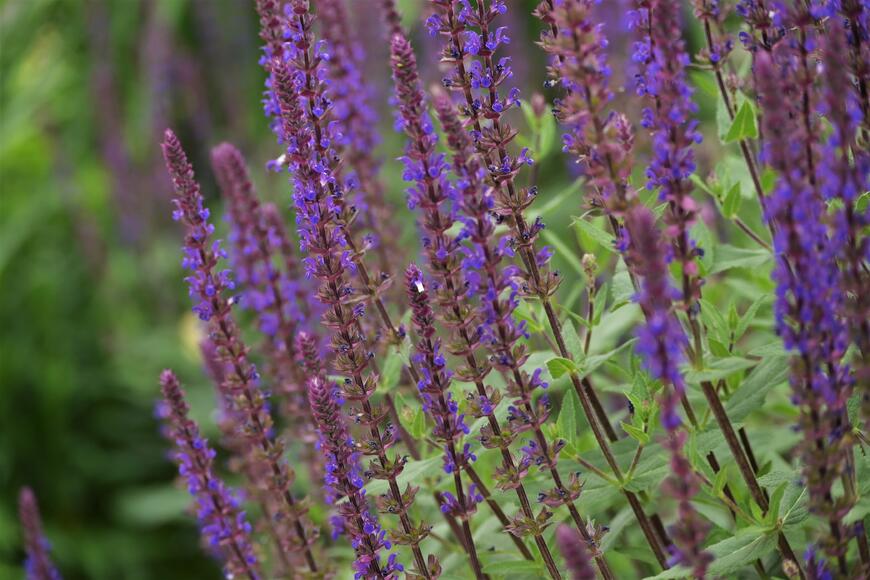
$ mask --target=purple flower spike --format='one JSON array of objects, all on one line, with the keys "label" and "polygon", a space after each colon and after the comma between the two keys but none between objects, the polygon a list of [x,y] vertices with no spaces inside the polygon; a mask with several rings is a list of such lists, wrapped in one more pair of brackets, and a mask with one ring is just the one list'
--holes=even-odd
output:
[{"label": "purple flower spike", "polygon": [[[762,126],[766,139],[764,154],[766,160],[780,175],[768,202],[766,218],[776,225],[774,247],[777,262],[773,277],[777,284],[777,297],[775,305],[776,328],[787,349],[794,352],[791,380],[793,400],[800,410],[799,424],[805,436],[802,446],[805,479],[810,493],[810,508],[830,520],[832,534],[824,549],[834,560],[844,553],[845,542],[839,530],[841,520],[850,507],[845,497],[833,498],[830,490],[845,468],[848,448],[846,402],[851,394],[853,380],[843,359],[849,341],[847,325],[840,316],[845,312],[844,277],[837,265],[838,249],[835,230],[833,240],[820,217],[826,213],[825,203],[817,190],[817,177],[808,146],[810,127],[793,119],[800,116],[796,103],[804,100],[794,98],[802,93],[800,50],[784,40],[776,46],[773,56],[763,52],[756,55],[755,68],[763,113]],[[838,164],[828,169],[844,169]]]},{"label": "purple flower spike", "polygon": [[49,557],[50,545],[43,532],[42,523],[36,498],[32,490],[28,487],[24,487],[20,490],[19,499],[19,517],[22,528],[26,553],[25,570],[27,580],[61,580],[61,576]]},{"label": "purple flower spike", "polygon": [[160,378],[163,401],[157,413],[163,422],[166,436],[174,444],[173,457],[190,493],[196,501],[196,512],[203,538],[207,546],[222,563],[226,577],[244,576],[253,580],[261,577],[259,565],[251,544],[251,527],[241,509],[238,497],[214,474],[213,467],[215,453],[200,434],[198,425],[188,417],[189,409],[184,393],[173,371],[164,370]]},{"label": "purple flower spike", "polygon": [[397,578],[403,567],[397,561],[394,554],[390,554],[386,566],[381,562],[380,551],[389,547],[376,516],[370,512],[366,499],[358,452],[345,423],[338,400],[338,388],[319,377],[312,377],[308,383],[308,398],[320,436],[320,450],[326,457],[326,471],[325,478],[326,496],[330,503],[336,504],[343,523],[341,528],[351,542],[357,557],[354,563],[355,578],[375,578],[388,579]]},{"label": "purple flower spike", "polygon": [[652,102],[642,111],[642,125],[652,132],[653,158],[647,170],[647,190],[659,189],[659,198],[669,204],[665,219],[667,237],[673,240],[676,258],[682,266],[685,292],[683,300],[687,308],[700,297],[700,283],[698,266],[695,259],[699,254],[689,237],[689,230],[697,218],[698,207],[691,195],[692,188],[688,178],[695,170],[693,145],[701,141],[701,136],[697,129],[697,106],[692,99],[692,89],[688,86],[686,68],[690,61],[682,39],[679,4],[668,0],[653,0],[649,6],[651,13],[646,22],[648,27],[640,31],[642,41],[653,47],[643,65],[645,69],[637,92]]},{"label": "purple flower spike", "polygon": [[226,296],[234,287],[229,271],[218,271],[219,260],[226,257],[218,242],[211,239],[214,228],[208,221],[209,213],[204,207],[199,185],[194,178],[193,169],[178,139],[171,130],[167,130],[162,147],[175,192],[173,217],[186,226],[183,266],[193,272],[186,280],[195,303],[194,309],[205,322],[218,359],[227,371],[219,390],[237,438],[245,444],[246,461],[256,468],[250,472],[258,475],[251,484],[266,489],[281,518],[294,524],[282,532],[279,549],[283,552],[302,551],[312,572],[318,569],[309,545],[315,532],[296,508],[296,500],[290,492],[292,477],[283,452],[283,442],[273,437],[273,426],[266,395],[259,386],[259,374],[247,355],[249,351],[230,311],[237,298]]},{"label": "purple flower spike", "polygon": [[546,0],[537,7],[536,14],[542,21],[550,26],[550,30],[542,34],[542,46],[551,57],[550,72],[551,83],[564,90],[565,94],[554,102],[554,113],[566,130],[563,136],[563,150],[577,158],[607,210],[618,212],[625,208],[627,193],[627,182],[632,166],[633,133],[627,118],[619,113],[607,113],[613,94],[609,87],[610,72],[606,52],[607,42],[603,33],[603,25],[595,23],[594,0],[566,0],[551,6]]},{"label": "purple flower spike", "polygon": [[683,451],[686,434],[678,414],[679,401],[685,392],[685,385],[678,367],[682,360],[686,338],[673,311],[672,301],[675,291],[670,285],[665,249],[652,211],[636,203],[627,214],[625,224],[630,239],[629,256],[643,282],[637,299],[648,321],[638,331],[638,348],[650,373],[665,384],[662,406],[662,423],[668,434],[665,446],[670,451],[672,475],[664,484],[679,505],[679,519],[670,530],[675,544],[670,564],[682,564],[693,569],[695,577],[703,577],[713,556],[703,548],[707,527],[690,503],[700,486],[698,479]]},{"label": "purple flower spike", "polygon": [[591,564],[591,558],[589,552],[589,548],[577,531],[563,524],[556,529],[556,541],[565,560],[566,567],[570,572],[573,580],[595,580],[596,576]]}]

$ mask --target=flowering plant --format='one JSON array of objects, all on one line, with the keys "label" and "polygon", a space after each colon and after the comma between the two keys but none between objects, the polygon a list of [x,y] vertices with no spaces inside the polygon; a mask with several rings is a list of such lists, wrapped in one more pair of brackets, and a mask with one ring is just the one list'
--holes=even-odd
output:
[{"label": "flowering plant", "polygon": [[[541,0],[533,12],[547,69],[546,94],[523,95],[515,61],[536,48],[512,43],[509,3],[503,0],[431,0],[426,3],[424,37],[410,34],[392,0],[369,4],[383,14],[382,40],[389,46],[390,100],[402,153],[379,157],[377,86],[366,74],[366,44],[350,22],[353,4],[335,0],[257,0],[266,84],[262,105],[277,143],[269,169],[286,178],[276,204],[257,194],[241,151],[225,142],[212,150],[213,169],[227,208],[228,244],[221,243],[188,156],[175,133],[167,129],[162,147],[174,191],[174,217],[185,229],[182,262],[203,336],[202,357],[216,388],[221,438],[208,442],[190,416],[185,394],[172,370],[163,372],[158,417],[195,507],[205,548],[233,578],[508,578],[744,577],[855,578],[870,576],[867,519],[870,470],[863,447],[870,422],[868,197],[870,193],[870,3],[860,0],[806,2],[693,0],[689,11],[678,0],[613,0],[625,14],[626,30],[607,20],[608,6],[593,0]],[[31,490],[20,495],[30,579],[57,578]],[[400,171],[420,251],[399,241],[401,207],[394,203],[384,166]],[[538,167],[569,161],[573,185],[560,194]],[[704,133],[705,107],[718,112],[719,135]],[[442,81],[428,88],[422,79],[434,74]],[[618,79],[613,62],[630,71]],[[561,132],[561,155],[551,148]]]}]

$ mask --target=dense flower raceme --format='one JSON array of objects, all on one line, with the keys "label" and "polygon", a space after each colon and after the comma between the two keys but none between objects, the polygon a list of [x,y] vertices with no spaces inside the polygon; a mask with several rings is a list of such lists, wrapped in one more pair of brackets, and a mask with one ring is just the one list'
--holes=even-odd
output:
[{"label": "dense flower raceme", "polygon": [[536,14],[544,22],[550,25],[550,29],[542,33],[541,45],[551,57],[549,73],[551,83],[560,86],[566,93],[554,102],[554,113],[566,130],[563,136],[563,150],[576,158],[601,198],[593,202],[604,204],[611,211],[622,211],[626,203],[626,184],[631,172],[632,162],[633,135],[630,124],[624,115],[608,111],[613,95],[608,85],[611,74],[606,55],[607,41],[602,33],[602,24],[596,24],[593,18],[594,0],[565,0],[552,4],[545,0],[538,6]]},{"label": "dense flower raceme", "polygon": [[686,432],[679,429],[681,422],[677,411],[681,397],[685,392],[685,385],[679,366],[683,360],[683,352],[686,341],[683,331],[672,309],[672,299],[679,295],[670,284],[665,251],[652,211],[640,205],[635,205],[626,216],[626,227],[631,258],[642,278],[642,287],[637,299],[647,316],[647,321],[638,331],[638,348],[650,373],[665,384],[662,400],[662,423],[668,433],[665,445],[671,453],[672,474],[665,482],[666,488],[679,503],[679,518],[670,530],[674,541],[672,561],[690,567],[696,577],[703,577],[712,557],[703,547],[707,527],[690,503],[700,487],[700,483],[683,451]]},{"label": "dense flower raceme", "polygon": [[253,482],[267,491],[280,515],[281,526],[288,528],[282,532],[280,551],[303,551],[308,568],[314,571],[318,569],[310,548],[315,532],[308,524],[304,509],[288,490],[293,476],[284,457],[282,441],[273,437],[272,421],[266,395],[259,386],[259,375],[248,357],[248,349],[243,342],[231,312],[235,298],[225,295],[235,288],[229,271],[217,271],[219,260],[226,257],[219,241],[211,239],[215,228],[209,221],[209,213],[203,204],[203,198],[186,155],[174,133],[167,129],[163,144],[163,152],[176,194],[173,217],[186,225],[183,266],[192,272],[186,280],[195,303],[194,310],[207,325],[209,335],[219,359],[228,371],[219,387],[223,401],[227,404],[229,417],[235,423],[237,435],[247,446],[247,463],[257,466],[253,471],[261,480]]},{"label": "dense flower raceme", "polygon": [[319,447],[326,457],[326,468],[325,483],[328,492],[327,499],[336,506],[342,520],[342,529],[350,540],[356,554],[354,566],[355,578],[396,578],[403,569],[395,554],[389,554],[386,563],[381,561],[380,553],[382,549],[390,550],[391,546],[375,515],[370,512],[366,497],[359,459],[355,444],[348,430],[340,408],[340,397],[338,387],[315,375],[308,382],[308,395],[311,408],[320,436]]},{"label": "dense flower raceme", "polygon": [[[767,219],[777,224],[774,244],[777,260],[774,278],[777,283],[776,317],[777,329],[787,349],[795,352],[791,382],[794,403],[801,409],[800,423],[805,439],[803,445],[804,472],[813,509],[829,518],[834,528],[850,506],[846,501],[832,498],[832,486],[844,468],[845,454],[850,442],[846,428],[846,402],[851,392],[852,377],[842,359],[848,344],[847,326],[839,316],[843,311],[842,275],[837,266],[837,249],[819,216],[825,215],[824,205],[813,184],[815,179],[806,150],[806,125],[793,121],[801,115],[793,95],[801,94],[798,84],[800,54],[790,43],[780,42],[774,50],[775,59],[766,53],[758,54],[755,63],[763,114],[763,127],[767,141],[764,154],[767,161],[780,175],[769,201]],[[839,556],[842,549],[841,538],[832,537],[825,547],[830,556]]]},{"label": "dense flower raceme", "polygon": [[208,547],[222,563],[227,577],[243,576],[253,580],[261,577],[258,562],[251,543],[251,528],[241,508],[238,495],[227,487],[213,471],[215,452],[200,434],[198,425],[188,417],[189,408],[180,384],[172,371],[166,370],[160,376],[163,399],[158,406],[157,414],[164,424],[164,433],[174,447],[172,455],[187,486],[188,491],[195,499],[197,516],[204,541]]},{"label": "dense flower raceme", "polygon": [[839,199],[843,206],[835,214],[831,230],[831,241],[843,266],[843,280],[853,299],[840,303],[846,308],[841,317],[849,322],[851,337],[859,352],[853,363],[855,367],[855,384],[863,388],[864,419],[870,424],[870,296],[864,290],[870,282],[865,265],[870,259],[870,242],[862,232],[870,223],[870,214],[866,209],[862,211],[856,207],[857,198],[862,192],[870,190],[870,154],[860,146],[857,139],[862,117],[860,94],[851,91],[851,82],[848,75],[848,51],[846,31],[837,19],[833,19],[823,45],[824,77],[826,81],[824,97],[821,101],[821,109],[831,123],[832,131],[823,150],[823,161],[820,165],[820,177],[822,192],[826,199]]},{"label": "dense flower raceme", "polygon": [[359,422],[368,427],[370,438],[362,442],[364,453],[375,457],[368,472],[372,477],[388,480],[391,492],[378,498],[379,509],[398,514],[403,531],[393,533],[396,540],[411,545],[420,574],[429,577],[429,568],[438,565],[431,561],[428,567],[419,546],[430,530],[426,524],[412,524],[408,511],[418,488],[409,486],[403,493],[395,480],[404,468],[405,459],[388,457],[388,450],[396,443],[396,432],[391,424],[382,432],[379,425],[386,422],[387,414],[371,404],[370,398],[375,390],[377,375],[368,371],[373,356],[360,329],[365,310],[360,297],[350,280],[351,271],[362,275],[363,269],[354,263],[346,223],[338,217],[344,212],[343,185],[334,175],[328,149],[323,143],[329,139],[319,130],[328,110],[328,105],[316,88],[317,82],[312,70],[318,57],[308,54],[312,44],[308,2],[298,1],[289,5],[298,19],[298,28],[294,29],[289,64],[277,62],[272,65],[276,91],[282,114],[282,139],[287,148],[286,154],[294,182],[294,199],[302,248],[306,255],[306,271],[321,282],[317,297],[327,308],[322,323],[332,330],[333,367],[346,378],[341,386],[345,397],[358,404]]},{"label": "dense flower raceme", "polygon": [[692,99],[692,89],[688,86],[686,68],[690,61],[682,39],[678,3],[667,0],[652,0],[646,9],[646,14],[634,23],[641,38],[634,58],[641,63],[643,71],[639,76],[636,87],[638,94],[647,97],[650,102],[642,111],[641,125],[652,132],[652,159],[647,171],[647,189],[652,190],[659,189],[659,198],[668,203],[666,235],[673,240],[675,259],[681,263],[683,274],[683,299],[687,308],[700,296],[700,283],[698,265],[695,260],[699,253],[689,235],[689,230],[697,218],[698,207],[691,195],[692,188],[689,179],[695,168],[693,145],[701,141],[695,117],[697,106]]},{"label": "dense flower raceme", "polygon": [[26,555],[24,567],[27,580],[61,580],[61,576],[49,557],[50,545],[44,533],[36,497],[32,490],[28,487],[24,487],[20,491],[18,502],[19,516],[23,532]]},{"label": "dense flower raceme", "polygon": [[228,202],[231,225],[231,258],[237,283],[242,290],[240,305],[257,312],[260,332],[266,336],[266,346],[270,375],[275,377],[288,415],[297,419],[293,424],[301,428],[295,431],[300,435],[306,422],[306,398],[304,394],[304,379],[298,368],[294,340],[300,324],[305,320],[300,304],[305,303],[307,289],[301,276],[294,257],[287,242],[283,224],[274,207],[261,205],[253,188],[244,159],[239,151],[225,142],[212,150],[212,163],[223,193]]},{"label": "dense flower raceme", "polygon": [[477,503],[484,501],[473,483],[466,493],[461,474],[468,464],[476,460],[476,456],[471,450],[471,444],[463,440],[470,432],[463,414],[459,412],[458,404],[453,398],[450,388],[452,374],[447,367],[446,359],[441,349],[441,341],[436,337],[435,316],[429,301],[429,296],[423,274],[417,266],[412,264],[406,269],[405,283],[412,314],[412,322],[418,338],[416,345],[414,359],[419,366],[422,375],[418,387],[423,403],[423,407],[434,423],[433,434],[436,441],[443,445],[444,471],[453,476],[456,497],[446,492],[447,502],[442,506],[441,510],[462,520],[466,546],[476,575],[481,578],[480,565],[469,522],[470,517],[475,513]]},{"label": "dense flower raceme", "polygon": [[351,29],[347,11],[342,0],[322,0],[318,5],[323,37],[328,44],[328,65],[329,87],[328,92],[333,108],[333,118],[341,127],[340,137],[336,145],[338,154],[353,173],[347,177],[357,183],[359,194],[355,200],[356,208],[364,218],[366,229],[378,239],[372,239],[372,244],[376,246],[381,269],[386,271],[388,266],[388,255],[399,251],[394,245],[397,233],[394,221],[384,196],[384,186],[378,174],[380,163],[373,155],[380,140],[377,132],[378,118],[372,106],[375,96],[372,86],[363,77],[366,55],[362,45]]}]

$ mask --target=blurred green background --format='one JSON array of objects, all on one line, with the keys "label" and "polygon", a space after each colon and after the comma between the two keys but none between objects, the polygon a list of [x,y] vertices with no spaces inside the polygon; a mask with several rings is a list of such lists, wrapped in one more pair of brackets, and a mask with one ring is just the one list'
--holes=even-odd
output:
[{"label": "blurred green background", "polygon": [[[67,579],[216,578],[219,569],[200,552],[194,522],[183,514],[187,496],[173,487],[173,470],[152,414],[160,369],[173,366],[187,385],[198,417],[207,421],[213,401],[211,387],[200,370],[196,333],[179,264],[180,230],[169,219],[169,182],[165,175],[158,145],[164,127],[172,126],[181,136],[203,181],[210,206],[219,209],[207,158],[209,147],[223,140],[233,141],[248,155],[259,190],[286,206],[289,201],[285,179],[262,170],[277,149],[259,105],[263,74],[258,66],[259,42],[252,0],[0,0],[0,256],[0,325],[0,578],[20,578],[21,549],[15,502],[20,485],[31,485],[38,496],[58,566]],[[389,86],[386,56],[374,0],[350,0],[353,6],[372,6],[356,13],[370,53],[369,79],[378,86],[385,137],[385,176],[408,242],[413,240],[413,218],[404,206],[399,164],[400,139],[392,132],[385,99]],[[529,1],[511,9],[514,65],[525,96],[542,85],[543,58],[532,42],[537,30]],[[550,131],[550,153],[540,174],[552,193],[570,187],[569,168],[559,155],[556,131]],[[434,63],[436,46],[420,29],[420,0],[401,2],[408,24],[413,22],[420,61]],[[428,83],[439,80],[433,63],[423,73]],[[705,116],[712,121],[709,97],[701,97]],[[567,227],[567,211],[548,223]],[[580,213],[576,197],[569,202],[571,213]],[[614,51],[625,45],[614,35]]]}]

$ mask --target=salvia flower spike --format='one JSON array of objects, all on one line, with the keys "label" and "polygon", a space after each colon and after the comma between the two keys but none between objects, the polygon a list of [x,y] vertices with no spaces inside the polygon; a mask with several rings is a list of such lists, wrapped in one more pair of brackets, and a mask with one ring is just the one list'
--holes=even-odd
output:
[{"label": "salvia flower spike", "polygon": [[805,438],[802,445],[805,477],[810,494],[810,507],[830,521],[831,535],[823,547],[830,556],[842,560],[845,541],[841,529],[841,520],[849,508],[848,497],[833,498],[833,484],[843,471],[851,439],[846,426],[845,406],[852,389],[852,379],[842,359],[848,344],[848,328],[839,315],[843,310],[843,274],[837,267],[837,249],[818,216],[824,214],[823,201],[816,191],[810,158],[806,153],[806,124],[793,122],[794,116],[800,117],[800,110],[788,104],[796,101],[789,97],[799,94],[800,52],[784,40],[775,47],[776,60],[766,53],[759,53],[755,59],[766,139],[764,158],[780,174],[769,200],[767,219],[779,225],[773,241],[777,262],[773,277],[777,283],[776,328],[787,349],[794,352],[791,380],[794,402],[800,409],[800,425]]},{"label": "salvia flower spike", "polygon": [[295,40],[288,63],[276,62],[271,65],[282,118],[282,141],[287,147],[286,155],[294,183],[294,198],[299,232],[307,274],[321,282],[317,297],[327,308],[322,320],[324,325],[332,331],[331,345],[335,355],[333,367],[346,378],[341,386],[344,396],[359,406],[359,422],[368,428],[370,438],[361,442],[364,454],[374,456],[368,475],[389,481],[390,493],[379,498],[379,509],[399,515],[403,532],[396,532],[396,538],[411,546],[419,572],[427,578],[431,575],[419,546],[430,530],[425,524],[414,526],[408,512],[418,488],[409,486],[403,494],[395,479],[403,470],[405,459],[388,457],[388,450],[395,444],[396,430],[391,424],[382,432],[380,425],[387,423],[387,415],[369,401],[376,387],[377,375],[369,371],[374,354],[368,349],[360,322],[365,313],[358,290],[351,284],[350,273],[363,273],[355,261],[346,222],[337,217],[342,213],[344,192],[332,169],[332,162],[324,157],[328,152],[323,146],[326,139],[320,124],[326,111],[323,99],[311,84],[315,80],[310,71],[310,18],[307,1],[297,1],[288,6],[299,25],[292,34]]},{"label": "salvia flower spike", "polygon": [[596,576],[594,570],[591,565],[591,560],[588,547],[577,531],[566,525],[562,524],[556,528],[556,542],[565,560],[566,567],[571,574],[573,580],[595,580]]},{"label": "salvia flower spike", "polygon": [[456,497],[446,494],[448,501],[441,509],[458,518],[462,523],[466,546],[475,576],[483,578],[470,525],[470,518],[476,511],[476,505],[484,499],[476,491],[473,483],[466,492],[460,473],[477,458],[471,449],[471,444],[464,441],[464,437],[469,434],[469,429],[450,391],[451,375],[439,340],[436,335],[434,313],[429,302],[429,296],[423,274],[416,265],[410,264],[406,270],[405,277],[406,289],[412,312],[412,320],[418,339],[414,357],[421,371],[422,376],[418,386],[423,402],[423,408],[432,419],[434,424],[433,436],[443,447],[444,471],[453,476]]},{"label": "salvia flower spike", "polygon": [[22,528],[26,555],[24,566],[27,580],[61,580],[61,575],[50,559],[50,545],[44,533],[40,514],[35,494],[29,487],[23,487],[20,491],[18,501],[20,523]]},{"label": "salvia flower spike", "polygon": [[267,490],[280,510],[282,525],[289,527],[281,549],[303,552],[308,567],[313,572],[319,570],[310,547],[315,532],[306,521],[304,506],[291,494],[292,473],[283,455],[283,443],[272,435],[273,428],[266,395],[259,385],[259,374],[248,358],[248,349],[241,337],[231,311],[236,298],[226,295],[235,288],[230,272],[218,270],[219,259],[227,257],[218,240],[213,240],[214,227],[209,221],[210,213],[204,206],[200,188],[194,177],[193,169],[178,139],[171,130],[166,130],[162,150],[175,191],[173,218],[184,223],[186,230],[183,264],[192,273],[186,279],[195,305],[193,309],[206,325],[218,357],[229,371],[219,388],[223,399],[227,404],[230,417],[235,421],[238,437],[246,443],[250,461],[259,466],[255,471],[262,474],[262,481],[256,482]]},{"label": "salvia flower spike", "polygon": [[254,580],[262,577],[251,541],[251,526],[241,508],[238,495],[226,485],[213,471],[215,452],[201,435],[197,424],[189,418],[189,408],[179,381],[172,371],[164,370],[160,377],[163,399],[158,408],[158,416],[164,423],[164,431],[167,438],[173,445],[172,457],[178,465],[179,473],[185,480],[188,491],[196,503],[196,513],[203,538],[209,548],[222,563],[226,578],[245,577]]},{"label": "salvia flower spike", "polygon": [[644,206],[635,205],[626,216],[626,227],[630,241],[629,251],[642,279],[638,301],[647,316],[647,322],[638,329],[638,348],[651,375],[665,384],[662,399],[662,423],[667,433],[666,447],[671,453],[671,475],[665,483],[671,496],[678,500],[679,516],[671,531],[674,542],[670,564],[682,564],[692,569],[694,577],[703,577],[713,556],[703,548],[707,527],[690,503],[699,490],[700,482],[683,450],[687,432],[681,429],[681,421],[678,412],[680,398],[685,392],[685,384],[679,366],[682,362],[686,338],[673,310],[673,300],[680,295],[670,284],[665,250],[652,212]]},{"label": "salvia flower spike", "polygon": [[339,404],[340,396],[338,387],[325,381],[323,377],[314,375],[307,383],[310,406],[320,435],[319,447],[326,457],[325,487],[327,500],[336,506],[342,520],[343,531],[349,538],[356,554],[354,565],[355,578],[374,578],[389,579],[396,578],[403,569],[395,554],[389,554],[386,563],[381,561],[380,551],[392,548],[386,537],[386,532],[381,529],[376,515],[371,513],[367,501],[358,451],[348,429]]}]

